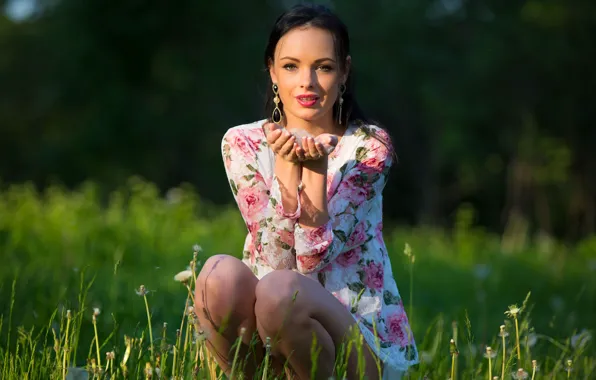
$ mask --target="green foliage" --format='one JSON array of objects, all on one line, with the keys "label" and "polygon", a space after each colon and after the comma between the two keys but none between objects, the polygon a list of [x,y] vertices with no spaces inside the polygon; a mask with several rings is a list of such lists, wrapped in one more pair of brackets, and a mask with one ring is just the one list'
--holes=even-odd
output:
[{"label": "green foliage", "polygon": [[[45,345],[48,351],[36,358],[35,374],[45,379],[54,364],[52,328],[63,345],[66,310],[72,310],[71,342],[78,349],[70,364],[84,366],[89,358],[95,358],[97,349],[94,343],[93,307],[102,311],[96,316],[102,366],[106,364],[104,354],[115,350],[117,367],[125,354],[124,335],[135,338],[135,357],[128,365],[131,374],[142,373],[146,361],[150,361],[149,335],[153,335],[156,353],[159,349],[163,322],[171,326],[163,333],[171,344],[176,341],[175,330],[180,324],[188,292],[172,277],[191,263],[193,244],[198,243],[204,248],[197,259],[202,262],[211,254],[226,253],[240,257],[246,229],[236,208],[216,208],[201,201],[190,187],[174,189],[165,197],[160,197],[155,186],[139,179],[131,179],[127,185],[103,200],[90,182],[73,193],[55,186],[40,194],[29,185],[15,186],[0,194],[0,258],[0,363],[9,367],[30,365],[28,358]],[[596,363],[593,341],[578,347],[578,333],[593,334],[596,329],[596,252],[593,237],[575,246],[568,246],[552,240],[536,240],[510,251],[501,249],[506,242],[474,225],[469,210],[462,209],[454,232],[422,227],[413,229],[387,228],[384,233],[401,295],[410,316],[413,330],[423,361],[412,374],[447,374],[451,371],[448,342],[454,336],[460,351],[457,370],[462,379],[487,371],[481,354],[487,344],[496,351],[500,348],[499,326],[506,323],[509,333],[508,350],[514,355],[514,325],[504,312],[509,304],[520,303],[532,291],[519,323],[523,366],[530,373],[530,359],[538,359],[542,373],[554,370],[564,376],[566,359],[572,359],[576,373],[587,374]],[[145,301],[134,292],[142,283],[149,292]],[[492,374],[500,373],[501,359],[496,357]],[[538,342],[531,347],[522,343],[535,336]],[[6,347],[14,354],[18,343],[20,354],[9,359]],[[148,318],[152,325],[152,333],[147,328]],[[194,369],[189,355],[189,372]],[[508,372],[517,370],[508,363]]]},{"label": "green foliage", "polygon": [[[596,3],[587,0],[506,2],[489,0],[471,2],[418,0],[374,1],[343,0],[330,3],[349,27],[357,92],[361,106],[392,133],[400,161],[386,189],[387,216],[409,223],[426,222],[449,225],[454,211],[466,200],[477,210],[477,221],[493,230],[501,231],[522,216],[530,228],[568,239],[579,239],[596,232],[596,174],[593,94],[596,78],[592,63],[595,47]],[[129,176],[139,174],[163,190],[190,181],[206,199],[222,204],[230,200],[219,151],[220,139],[229,127],[261,118],[266,77],[262,57],[269,30],[279,13],[299,0],[222,3],[184,0],[164,3],[123,0],[108,7],[103,0],[38,1],[38,15],[20,23],[0,15],[0,178],[13,184],[32,180],[41,187],[56,182],[72,187],[91,179],[108,192],[121,185]]]}]

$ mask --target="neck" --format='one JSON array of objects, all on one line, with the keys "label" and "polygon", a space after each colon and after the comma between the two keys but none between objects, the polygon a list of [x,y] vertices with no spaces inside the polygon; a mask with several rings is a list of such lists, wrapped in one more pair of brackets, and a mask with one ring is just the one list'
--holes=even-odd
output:
[{"label": "neck", "polygon": [[302,129],[314,136],[317,136],[324,133],[335,134],[340,134],[340,129],[334,121],[330,117],[323,120],[315,120],[311,121],[298,118],[292,115],[286,115],[286,127]]}]

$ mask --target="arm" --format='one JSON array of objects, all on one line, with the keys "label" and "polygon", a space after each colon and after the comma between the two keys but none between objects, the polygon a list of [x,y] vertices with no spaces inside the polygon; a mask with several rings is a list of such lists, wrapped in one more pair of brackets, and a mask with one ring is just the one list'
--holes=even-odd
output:
[{"label": "arm", "polygon": [[[346,164],[340,170],[342,174],[342,179],[335,194],[329,201],[329,206],[322,206],[316,214],[310,215],[310,210],[315,210],[314,203],[326,200],[326,190],[321,192],[321,183],[314,181],[308,182],[308,176],[304,167],[303,176],[304,190],[300,200],[303,205],[302,215],[295,229],[295,244],[298,270],[303,273],[309,273],[318,271],[332,261],[341,253],[365,243],[371,238],[366,232],[370,226],[367,217],[372,207],[379,207],[381,203],[382,191],[386,182],[388,172],[392,164],[391,157],[388,149],[374,138],[365,138],[364,143],[356,151],[356,162],[349,170]],[[313,220],[324,221],[318,225]],[[311,192],[307,191],[311,185]]]},{"label": "arm", "polygon": [[[292,204],[292,197],[284,195],[292,194],[291,187],[294,180],[292,174],[299,175],[299,171],[295,169],[293,171],[282,165],[276,165],[275,171],[279,176],[275,175],[269,188],[260,170],[257,153],[262,149],[267,149],[266,143],[255,136],[247,136],[252,132],[239,129],[231,129],[225,135],[222,141],[222,154],[224,158],[227,176],[236,202],[249,231],[253,238],[258,257],[268,265],[275,269],[291,268],[295,266],[295,260],[292,250],[294,243],[294,226],[300,214],[300,206],[297,200]],[[294,200],[298,198],[296,185],[294,192]]]}]

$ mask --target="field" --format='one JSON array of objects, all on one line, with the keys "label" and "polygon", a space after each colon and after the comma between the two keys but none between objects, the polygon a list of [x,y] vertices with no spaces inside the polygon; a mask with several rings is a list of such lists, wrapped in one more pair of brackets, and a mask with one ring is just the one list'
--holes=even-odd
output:
[{"label": "field", "polygon": [[[208,205],[190,188],[173,189],[163,198],[152,185],[133,178],[125,188],[102,199],[91,183],[74,192],[54,187],[41,194],[23,184],[0,193],[0,372],[2,379],[63,378],[66,367],[88,368],[91,378],[123,377],[125,371],[129,378],[169,378],[195,374],[200,378],[215,378],[221,375],[206,355],[201,337],[194,334],[184,312],[188,291],[174,276],[192,264],[194,244],[200,244],[196,268],[210,255],[220,252],[239,256],[246,231],[236,207],[218,208]],[[398,284],[409,315],[422,362],[407,374],[411,379],[482,378],[563,378],[586,379],[596,377],[596,351],[593,336],[596,326],[596,236],[570,246],[544,236],[530,237],[523,234],[498,237],[473,226],[473,212],[463,206],[452,231],[427,228],[406,229],[387,226],[384,233]],[[514,304],[522,309],[516,317],[506,314]],[[504,325],[508,336],[500,336],[500,325]],[[270,376],[264,366],[259,378]],[[486,355],[487,345],[493,349]]]}]

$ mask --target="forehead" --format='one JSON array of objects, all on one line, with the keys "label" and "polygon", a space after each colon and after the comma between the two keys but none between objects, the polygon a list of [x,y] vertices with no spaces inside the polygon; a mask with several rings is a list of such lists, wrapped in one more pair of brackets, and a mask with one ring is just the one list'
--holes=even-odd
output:
[{"label": "forehead", "polygon": [[275,59],[288,56],[295,58],[307,60],[309,59],[316,60],[322,58],[335,58],[336,53],[334,40],[331,32],[320,28],[310,27],[304,27],[300,28],[295,28],[286,33],[279,41],[276,47]]}]

